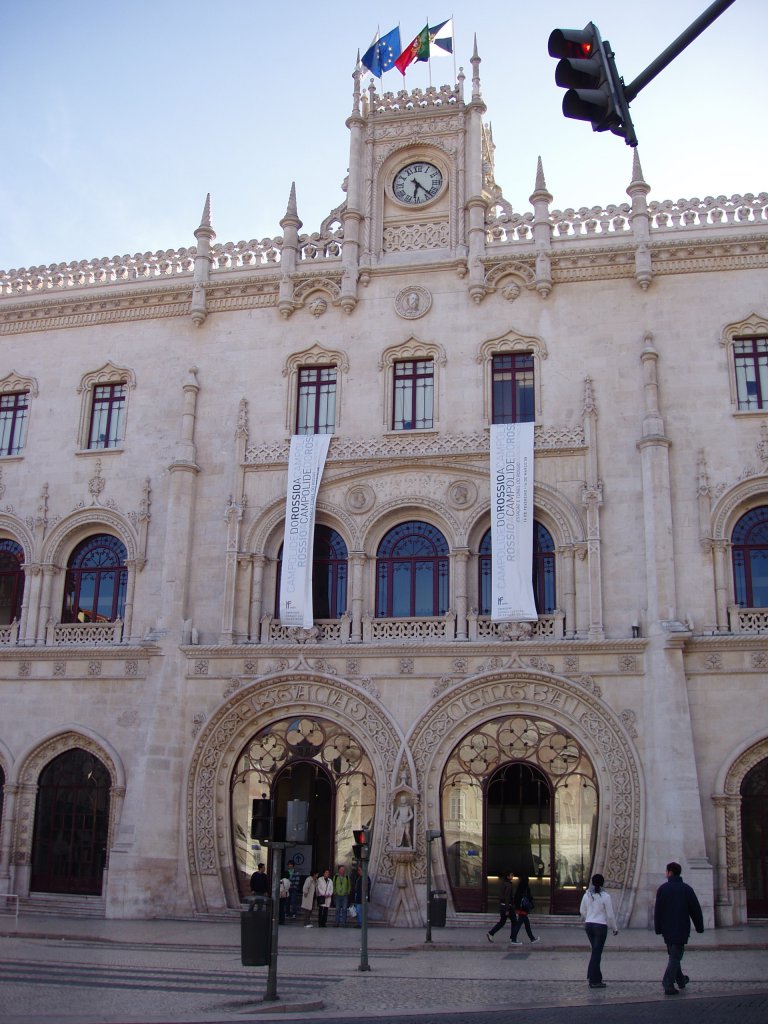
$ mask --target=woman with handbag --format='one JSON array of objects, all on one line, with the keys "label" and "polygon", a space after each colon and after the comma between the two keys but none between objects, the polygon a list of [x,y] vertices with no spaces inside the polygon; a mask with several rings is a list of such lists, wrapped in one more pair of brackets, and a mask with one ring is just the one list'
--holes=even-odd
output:
[{"label": "woman with handbag", "polygon": [[541,940],[533,935],[529,919],[529,915],[535,907],[528,876],[521,874],[513,897],[514,913],[514,919],[511,929],[510,940],[512,945],[523,945],[517,938],[520,928],[524,926],[531,943],[536,943]]}]

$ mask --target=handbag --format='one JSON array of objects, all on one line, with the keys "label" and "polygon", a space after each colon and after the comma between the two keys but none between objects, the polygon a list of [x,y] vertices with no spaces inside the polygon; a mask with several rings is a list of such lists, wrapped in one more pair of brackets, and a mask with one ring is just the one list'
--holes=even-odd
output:
[{"label": "handbag", "polygon": [[534,908],[534,903],[532,898],[526,895],[521,898],[520,903],[520,910],[527,912],[525,913],[531,912]]}]

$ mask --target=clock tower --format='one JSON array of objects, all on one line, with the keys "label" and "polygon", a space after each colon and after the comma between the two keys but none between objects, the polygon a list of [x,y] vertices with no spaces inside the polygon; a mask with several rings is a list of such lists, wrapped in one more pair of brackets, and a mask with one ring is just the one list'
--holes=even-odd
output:
[{"label": "clock tower", "polygon": [[354,289],[353,276],[364,283],[372,270],[408,264],[453,262],[461,277],[469,273],[475,248],[479,256],[483,249],[485,212],[493,197],[492,141],[482,119],[486,109],[480,93],[479,58],[476,45],[471,62],[473,67],[471,97],[467,102],[464,95],[465,76],[460,68],[456,85],[378,94],[374,82],[365,90],[361,89],[362,68],[356,68],[353,111],[347,122],[351,135],[347,199],[343,214],[347,278],[344,290]]}]

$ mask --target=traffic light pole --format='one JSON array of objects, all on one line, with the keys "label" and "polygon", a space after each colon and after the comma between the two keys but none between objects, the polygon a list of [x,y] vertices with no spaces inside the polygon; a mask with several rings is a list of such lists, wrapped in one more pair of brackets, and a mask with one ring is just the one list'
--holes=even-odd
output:
[{"label": "traffic light pole", "polygon": [[279,898],[281,867],[281,856],[287,844],[283,842],[270,842],[272,887],[271,951],[267,979],[267,985],[263,1001],[276,1001],[280,999],[277,993],[277,972],[279,921],[279,910],[280,902]]},{"label": "traffic light pole", "polygon": [[427,891],[426,922],[426,931],[425,942],[433,942],[431,929],[432,925],[431,918],[432,896],[432,877],[431,854],[431,843],[436,839],[441,838],[442,832],[435,830],[426,830],[426,887]]},{"label": "traffic light pole", "polygon": [[624,94],[627,103],[632,102],[643,88],[648,84],[665,68],[697,37],[729,7],[733,4],[735,0],[716,0],[642,72],[629,85],[624,87]]},{"label": "traffic light pole", "polygon": [[361,852],[362,876],[361,904],[362,908],[361,935],[361,956],[360,963],[358,970],[362,972],[370,971],[371,969],[368,959],[368,860],[369,846],[364,846]]}]

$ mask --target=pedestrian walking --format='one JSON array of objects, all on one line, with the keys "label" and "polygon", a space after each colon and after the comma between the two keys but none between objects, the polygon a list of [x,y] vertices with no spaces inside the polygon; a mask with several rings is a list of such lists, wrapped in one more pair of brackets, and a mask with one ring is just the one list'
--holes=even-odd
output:
[{"label": "pedestrian walking", "polygon": [[513,872],[509,871],[504,877],[502,883],[502,887],[499,900],[499,920],[486,934],[489,942],[493,943],[493,936],[504,927],[509,916],[514,913],[513,892]]},{"label": "pedestrian walking", "polygon": [[322,875],[317,881],[317,886],[316,891],[318,903],[318,928],[325,928],[327,925],[328,912],[331,905],[333,894],[333,881],[330,875],[330,868],[325,868]]},{"label": "pedestrian walking", "polygon": [[527,875],[520,875],[513,897],[514,918],[511,929],[510,942],[514,945],[523,945],[517,938],[520,928],[524,926],[531,943],[536,943],[541,940],[533,935],[528,915],[534,910],[534,901]]},{"label": "pedestrian walking", "polygon": [[601,969],[601,959],[609,925],[616,937],[618,930],[611,898],[604,890],[605,878],[597,872],[592,877],[590,886],[583,896],[580,907],[580,914],[585,923],[585,930],[591,946],[591,955],[587,972],[587,978],[590,988],[605,988],[607,984],[603,981]]},{"label": "pedestrian walking", "polygon": [[312,928],[311,917],[317,893],[317,869],[312,869],[303,884],[301,906],[305,916],[304,928]]},{"label": "pedestrian walking", "polygon": [[667,881],[657,889],[654,913],[655,933],[662,936],[667,946],[668,962],[662,981],[665,995],[677,995],[689,982],[689,977],[682,972],[681,963],[690,933],[691,921],[697,933],[703,933],[703,914],[697,897],[692,887],[683,882],[681,875],[682,869],[678,862],[670,862],[666,868]]},{"label": "pedestrian walking", "polygon": [[335,917],[335,928],[341,926],[346,927],[347,921],[347,913],[351,888],[350,878],[346,874],[346,869],[344,865],[339,865],[333,880],[333,895],[335,908],[336,912]]}]

